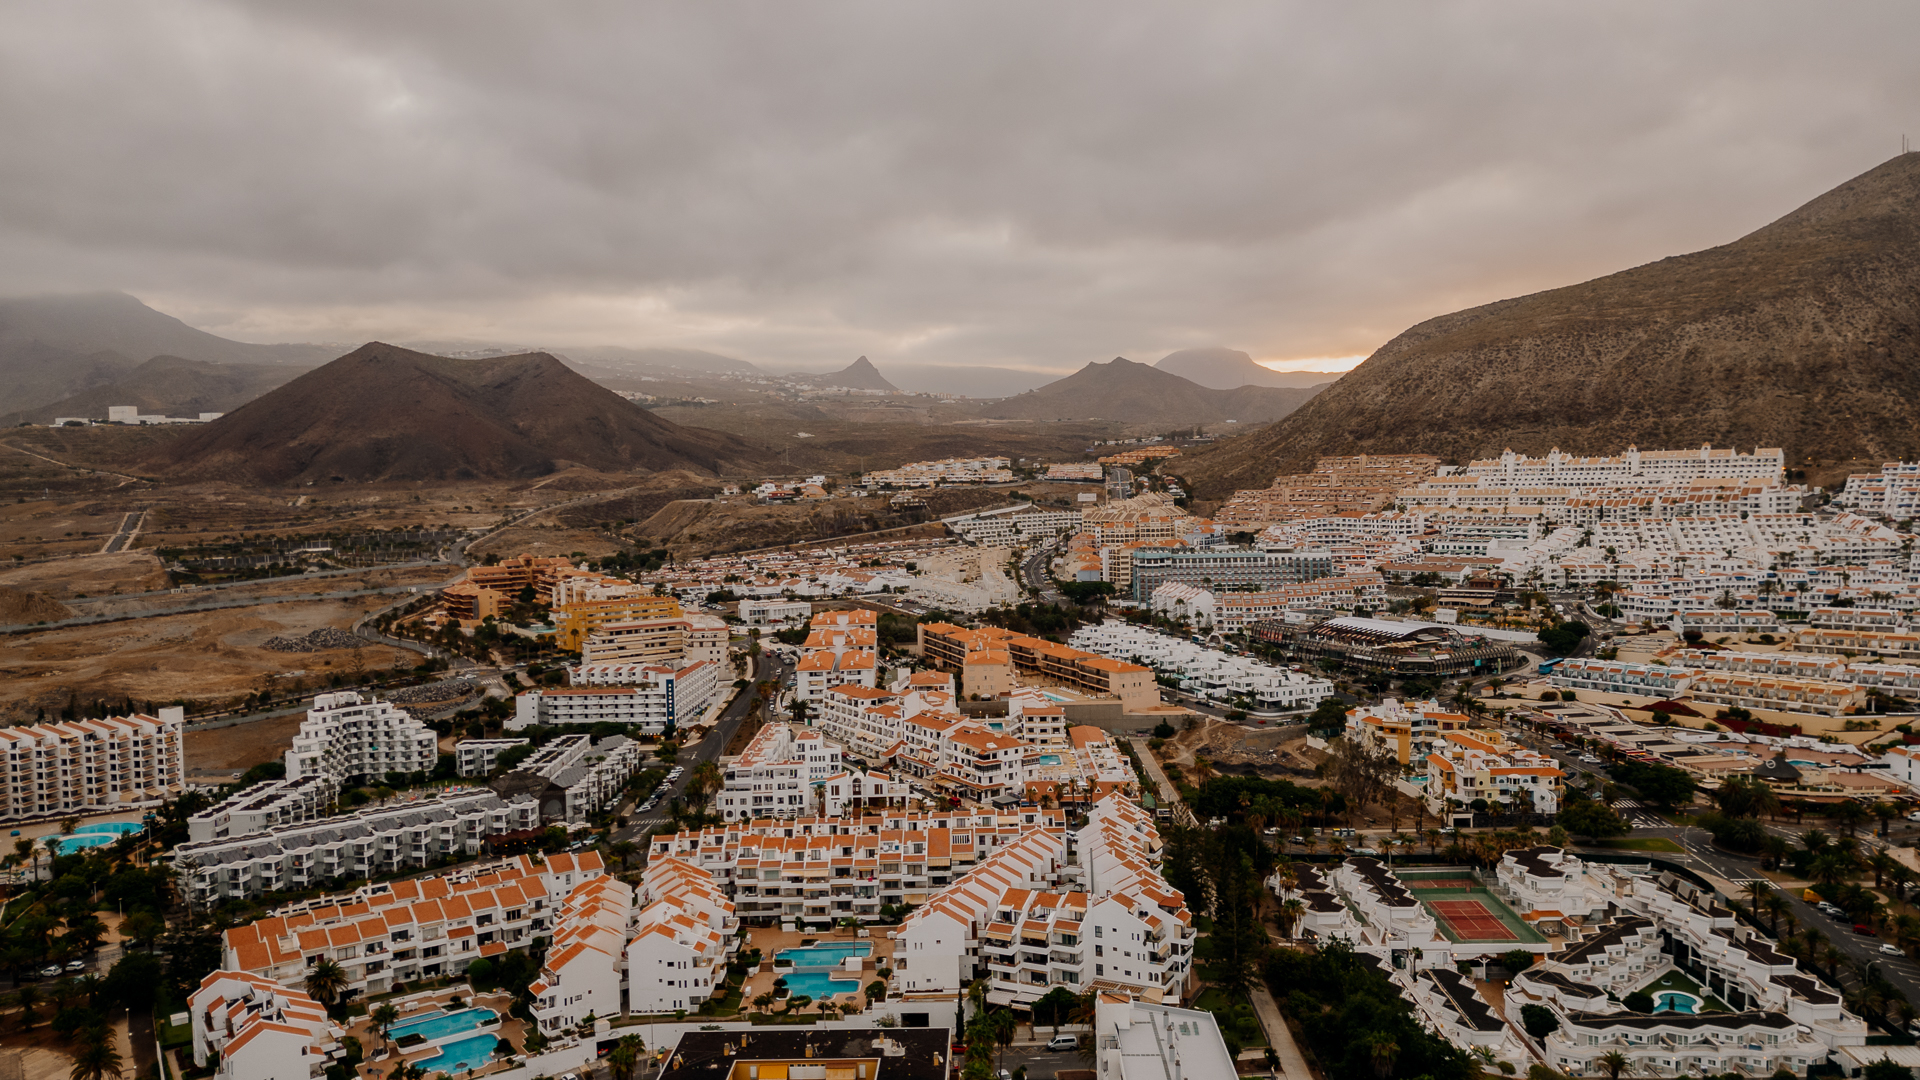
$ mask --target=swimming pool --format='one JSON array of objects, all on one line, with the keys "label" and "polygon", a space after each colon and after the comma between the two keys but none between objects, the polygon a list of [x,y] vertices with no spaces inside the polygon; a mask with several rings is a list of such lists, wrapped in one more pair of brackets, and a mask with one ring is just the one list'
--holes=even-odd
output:
[{"label": "swimming pool", "polygon": [[830,972],[803,972],[784,975],[789,992],[794,995],[804,995],[818,1001],[836,994],[860,992],[862,984],[858,978],[834,978]]},{"label": "swimming pool", "polygon": [[479,1068],[490,1060],[499,1041],[497,1037],[488,1033],[481,1033],[447,1043],[441,1047],[439,1053],[415,1063],[430,1074],[437,1071],[454,1075],[469,1069]]},{"label": "swimming pool", "polygon": [[1056,766],[1062,763],[1061,755],[1055,754],[1042,754],[1039,758],[1039,764],[1043,765]]},{"label": "swimming pool", "polygon": [[843,944],[824,944],[780,950],[774,958],[778,961],[791,961],[796,971],[818,970],[822,971],[840,968],[846,959],[853,957],[864,957],[872,953],[871,943],[847,943]]},{"label": "swimming pool", "polygon": [[390,1031],[390,1038],[397,1040],[406,1035],[417,1034],[431,1042],[455,1034],[476,1029],[497,1018],[497,1014],[491,1009],[469,1008],[453,1012],[444,1012],[417,1018],[395,1025]]},{"label": "swimming pool", "polygon": [[1665,991],[1655,995],[1655,1013],[1668,1012],[1683,1014],[1695,1014],[1701,1001],[1697,996],[1683,992]]},{"label": "swimming pool", "polygon": [[46,837],[47,848],[57,855],[67,855],[83,850],[112,844],[124,836],[144,831],[143,824],[131,822],[106,822],[79,826],[72,835]]}]

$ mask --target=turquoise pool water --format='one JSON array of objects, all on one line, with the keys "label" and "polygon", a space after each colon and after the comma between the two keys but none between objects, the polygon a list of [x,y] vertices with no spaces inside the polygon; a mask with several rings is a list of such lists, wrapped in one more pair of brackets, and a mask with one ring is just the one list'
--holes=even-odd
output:
[{"label": "turquoise pool water", "polygon": [[776,960],[792,962],[796,970],[804,972],[810,969],[823,970],[840,968],[846,959],[853,957],[864,957],[872,953],[871,943],[846,943],[817,945],[780,950],[776,955]]},{"label": "turquoise pool water", "polygon": [[487,1033],[481,1033],[447,1043],[440,1048],[440,1052],[415,1063],[430,1075],[436,1071],[455,1075],[468,1069],[478,1068],[489,1061],[498,1042],[497,1036]]},{"label": "turquoise pool water", "polygon": [[1060,755],[1054,754],[1041,754],[1038,761],[1042,765],[1060,765],[1062,761]]},{"label": "turquoise pool water", "polygon": [[139,823],[123,822],[86,824],[78,827],[73,835],[47,838],[48,848],[57,855],[68,855],[79,851],[111,844],[119,840],[122,836],[142,832],[145,827]]},{"label": "turquoise pool water", "polygon": [[418,1034],[431,1042],[462,1032],[476,1029],[495,1019],[497,1015],[493,1010],[481,1008],[470,1008],[448,1013],[443,1013],[417,1018],[396,1025],[391,1029],[390,1037],[396,1040],[410,1034]]},{"label": "turquoise pool water", "polygon": [[1655,1013],[1666,1012],[1685,1014],[1696,1014],[1699,1000],[1696,996],[1682,992],[1661,992],[1655,996]]},{"label": "turquoise pool water", "polygon": [[805,995],[817,1001],[836,994],[859,992],[862,985],[858,978],[834,978],[829,972],[802,972],[784,975],[789,991],[795,995]]}]

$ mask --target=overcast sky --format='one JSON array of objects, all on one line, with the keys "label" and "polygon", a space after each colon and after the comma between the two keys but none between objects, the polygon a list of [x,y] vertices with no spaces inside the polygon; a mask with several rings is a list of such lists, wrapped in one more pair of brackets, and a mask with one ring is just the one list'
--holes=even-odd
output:
[{"label": "overcast sky", "polygon": [[1272,362],[1363,356],[1419,319],[1733,239],[1897,153],[1903,131],[1920,137],[1920,3],[1280,3],[807,3],[143,3],[4,3],[0,49],[0,293],[122,289],[212,332],[252,341],[426,339],[705,347],[778,369],[836,367],[852,359],[1068,370],[1120,354],[1149,362],[1177,347],[1226,344]]}]

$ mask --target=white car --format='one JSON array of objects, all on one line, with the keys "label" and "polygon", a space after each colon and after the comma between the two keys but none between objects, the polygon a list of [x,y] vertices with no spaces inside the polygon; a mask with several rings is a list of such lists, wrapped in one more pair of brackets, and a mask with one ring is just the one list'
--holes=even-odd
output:
[{"label": "white car", "polygon": [[1901,949],[1890,943],[1884,943],[1879,946],[1879,951],[1884,954],[1894,956],[1903,956],[1905,955]]}]

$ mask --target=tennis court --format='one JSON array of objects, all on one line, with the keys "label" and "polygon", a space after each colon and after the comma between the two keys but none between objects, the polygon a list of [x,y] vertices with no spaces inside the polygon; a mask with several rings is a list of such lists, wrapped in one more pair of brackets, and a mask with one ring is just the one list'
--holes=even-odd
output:
[{"label": "tennis court", "polygon": [[1404,884],[1410,889],[1416,891],[1431,889],[1477,889],[1481,887],[1480,882],[1470,877],[1446,878],[1411,878],[1403,877]]},{"label": "tennis court", "polygon": [[1426,905],[1444,927],[1449,927],[1454,931],[1449,936],[1461,941],[1518,941],[1520,936],[1482,902],[1476,899],[1425,901]]}]

